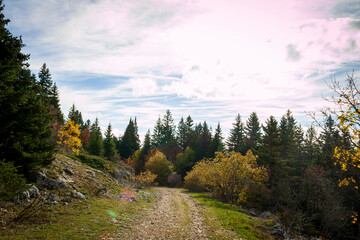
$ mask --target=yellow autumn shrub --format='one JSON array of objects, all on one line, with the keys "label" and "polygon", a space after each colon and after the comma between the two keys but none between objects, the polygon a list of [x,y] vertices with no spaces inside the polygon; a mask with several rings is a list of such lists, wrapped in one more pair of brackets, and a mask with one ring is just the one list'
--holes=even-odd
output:
[{"label": "yellow autumn shrub", "polygon": [[80,126],[79,124],[74,124],[74,122],[75,121],[69,120],[66,124],[61,127],[58,133],[58,139],[59,139],[57,143],[63,148],[68,151],[74,152],[75,154],[79,154],[80,148],[82,146],[80,138],[80,133],[81,135],[80,128],[79,130]]},{"label": "yellow autumn shrub", "polygon": [[137,186],[137,187],[141,188],[145,188],[149,187],[153,185],[157,185],[155,184],[155,180],[157,176],[158,175],[154,174],[148,170],[145,172],[141,172],[140,174],[133,177],[133,180]]},{"label": "yellow autumn shrub", "polygon": [[215,197],[227,202],[236,203],[245,201],[249,193],[252,189],[263,185],[263,184],[268,178],[265,168],[256,165],[256,156],[254,156],[250,150],[248,153],[244,156],[237,152],[223,153],[218,152],[214,159],[206,160],[201,161],[194,166],[193,170],[189,172],[185,179],[185,187],[193,191],[207,191],[212,193]]}]

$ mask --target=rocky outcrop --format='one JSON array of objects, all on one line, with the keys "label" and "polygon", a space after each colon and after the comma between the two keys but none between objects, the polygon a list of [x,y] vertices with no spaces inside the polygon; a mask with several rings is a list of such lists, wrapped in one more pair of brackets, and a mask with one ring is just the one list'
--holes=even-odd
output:
[{"label": "rocky outcrop", "polygon": [[118,180],[122,180],[126,179],[127,180],[131,178],[131,176],[130,172],[129,172],[124,169],[117,169],[119,170],[114,170],[113,174],[112,174],[114,178]]},{"label": "rocky outcrop", "polygon": [[27,202],[28,201],[32,198],[36,198],[40,195],[39,190],[36,186],[30,184],[26,185],[29,187],[28,189],[20,193],[14,200],[14,201],[19,203],[23,202]]},{"label": "rocky outcrop", "polygon": [[34,185],[30,185],[30,188],[26,191],[29,193],[30,197],[30,198],[34,198],[38,197],[40,193],[38,188]]},{"label": "rocky outcrop", "polygon": [[75,190],[73,190],[71,194],[72,197],[82,200],[86,200],[86,198],[82,193],[78,192]]},{"label": "rocky outcrop", "polygon": [[37,179],[36,183],[37,187],[41,188],[42,189],[46,189],[50,190],[55,189],[67,189],[69,188],[67,182],[67,180],[62,177],[60,177],[57,179],[55,179],[47,177],[46,172],[38,172],[37,175]]}]

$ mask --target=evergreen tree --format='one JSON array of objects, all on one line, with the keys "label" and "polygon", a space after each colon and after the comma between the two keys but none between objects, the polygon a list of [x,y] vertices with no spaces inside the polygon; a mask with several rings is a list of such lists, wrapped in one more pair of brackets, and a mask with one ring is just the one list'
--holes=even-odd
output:
[{"label": "evergreen tree", "polygon": [[101,129],[100,128],[98,119],[97,117],[95,121],[92,125],[90,129],[90,139],[88,145],[88,149],[89,153],[90,153],[97,156],[101,156],[103,152],[103,145]]},{"label": "evergreen tree", "polygon": [[318,164],[322,166],[325,170],[330,171],[334,174],[335,167],[334,164],[335,161],[333,156],[335,147],[340,146],[342,145],[341,140],[340,131],[336,128],[336,124],[330,114],[326,119],[325,124],[322,129],[323,130],[320,134],[319,138],[320,140],[320,146],[321,152]]},{"label": "evergreen tree", "polygon": [[307,129],[304,142],[304,153],[306,161],[309,166],[314,165],[314,164],[319,156],[319,147],[317,139],[317,134],[315,128],[312,126],[311,126]]},{"label": "evergreen tree", "polygon": [[184,178],[186,175],[186,173],[190,171],[194,165],[196,156],[195,151],[193,150],[189,147],[187,147],[184,152],[185,153],[179,153],[176,157],[175,169],[174,170]]},{"label": "evergreen tree", "polygon": [[39,82],[40,85],[45,96],[50,96],[52,92],[53,83],[51,75],[49,69],[46,65],[46,63],[44,63],[41,68],[38,74]]},{"label": "evergreen tree", "polygon": [[59,124],[64,124],[64,116],[61,110],[60,105],[59,92],[56,84],[55,82],[51,89],[50,96],[50,102],[51,106],[53,106],[55,118]]},{"label": "evergreen tree", "polygon": [[82,115],[80,111],[76,109],[75,104],[73,104],[70,110],[68,115],[68,119],[74,121],[75,124],[79,124],[81,128],[82,130],[83,128],[84,123],[83,120]]},{"label": "evergreen tree", "polygon": [[245,140],[246,146],[246,151],[248,150],[252,150],[254,153],[258,149],[260,141],[261,134],[260,130],[260,124],[256,112],[252,112],[246,123],[245,132],[246,136]]},{"label": "evergreen tree", "polygon": [[180,121],[177,128],[177,142],[180,148],[184,151],[187,146],[187,127],[184,121],[183,117],[181,117]]},{"label": "evergreen tree", "polygon": [[42,89],[42,93],[44,97],[50,105],[52,109],[51,114],[54,118],[52,124],[51,124],[54,136],[57,136],[58,130],[60,129],[60,125],[64,125],[64,117],[62,112],[61,111],[60,106],[59,93],[56,85],[52,80],[49,68],[47,67],[45,63],[44,63],[41,68],[38,74],[39,81],[39,85],[40,85]]},{"label": "evergreen tree", "polygon": [[0,152],[1,160],[8,162],[13,162],[28,179],[32,177],[35,172],[37,167],[43,165],[51,163],[54,158],[55,145],[51,141],[51,131],[50,126],[52,118],[50,114],[50,108],[47,104],[41,93],[41,88],[28,68],[28,62],[29,56],[22,53],[21,50],[24,45],[20,37],[14,37],[5,26],[10,22],[3,14],[4,6],[0,0],[0,110],[0,137],[1,141],[0,146]]},{"label": "evergreen tree", "polygon": [[151,148],[150,135],[150,130],[148,130],[145,136],[144,141],[143,147],[141,149],[138,159],[135,160],[138,160],[134,162],[135,167],[134,165],[135,174],[137,175],[145,171],[145,164],[149,153]]},{"label": "evergreen tree", "polygon": [[116,146],[113,137],[111,123],[109,123],[108,127],[105,133],[105,138],[103,142],[104,152],[104,156],[109,159],[111,159],[115,156],[116,152]]},{"label": "evergreen tree", "polygon": [[127,127],[121,140],[119,152],[121,156],[122,157],[126,159],[133,155],[135,151],[139,149],[140,147],[140,142],[137,130],[136,118],[134,122],[130,117],[129,123]]},{"label": "evergreen tree", "polygon": [[241,117],[239,113],[235,119],[235,123],[231,124],[233,125],[233,127],[230,131],[229,137],[227,141],[226,142],[229,151],[233,151],[243,153],[241,154],[245,154],[245,147],[244,143],[245,139],[244,132],[244,125],[242,121],[241,122]]},{"label": "evergreen tree", "polygon": [[295,140],[295,133],[297,126],[296,120],[294,118],[290,110],[287,110],[286,114],[281,118],[280,125],[280,130],[281,144],[282,148],[281,155],[282,159],[292,159],[294,158],[295,146],[296,145]]},{"label": "evergreen tree", "polygon": [[276,120],[273,116],[269,116],[271,117],[266,121],[266,125],[262,127],[264,134],[261,140],[261,146],[259,150],[259,155],[258,162],[269,169],[269,178],[270,186],[272,186],[276,180],[275,179],[278,174],[280,170],[280,163],[281,165],[280,156],[281,147],[280,142],[281,142],[279,133],[278,124]]},{"label": "evergreen tree", "polygon": [[194,124],[192,119],[190,115],[186,118],[185,124],[186,128],[186,144],[184,145],[191,147],[189,148],[193,148],[195,147],[195,143],[196,139],[193,127]]},{"label": "evergreen tree", "polygon": [[151,145],[154,147],[159,147],[162,143],[162,134],[163,130],[162,129],[162,125],[161,121],[160,116],[159,116],[157,121],[154,127],[153,133],[151,141]]},{"label": "evergreen tree", "polygon": [[196,150],[195,149],[196,155],[196,160],[200,160],[204,158],[205,157],[209,157],[210,148],[211,140],[212,142],[212,137],[210,129],[209,129],[207,124],[205,120],[203,124],[199,123],[197,126],[196,131],[199,131]]},{"label": "evergreen tree", "polygon": [[215,156],[215,152],[220,152],[224,151],[224,146],[223,142],[222,131],[220,125],[220,123],[218,123],[217,128],[216,128],[214,136],[211,142],[210,149],[210,151],[208,155],[209,157],[214,158]]},{"label": "evergreen tree", "polygon": [[173,118],[171,113],[170,110],[167,110],[165,115],[163,116],[162,123],[162,144],[168,143],[172,142],[171,143],[175,142],[175,126]]}]

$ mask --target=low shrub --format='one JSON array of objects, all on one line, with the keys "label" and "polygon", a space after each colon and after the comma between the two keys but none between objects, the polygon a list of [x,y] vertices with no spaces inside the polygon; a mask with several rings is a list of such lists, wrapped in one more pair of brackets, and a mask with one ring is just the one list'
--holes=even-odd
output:
[{"label": "low shrub", "polygon": [[91,167],[102,171],[106,170],[105,164],[106,166],[106,161],[100,157],[84,153],[80,153],[80,154],[76,156],[76,160],[77,159],[81,162],[85,164],[86,164]]},{"label": "low shrub", "polygon": [[154,183],[157,176],[157,175],[150,172],[151,171],[145,171],[147,172],[143,172],[138,175],[136,175],[133,179],[135,183],[138,188],[147,188],[155,184],[156,183]]},{"label": "low shrub", "polygon": [[172,172],[172,166],[170,162],[163,153],[157,150],[156,150],[154,154],[149,159],[146,163],[145,166],[146,169],[157,175],[156,180],[160,185],[166,185],[167,183],[168,177]]},{"label": "low shrub", "polygon": [[180,187],[181,183],[181,175],[174,172],[175,173],[170,174],[168,178],[168,182],[171,187]]},{"label": "low shrub", "polygon": [[6,200],[10,200],[13,198],[22,191],[23,191],[27,188],[25,179],[23,175],[18,173],[18,167],[14,166],[13,162],[6,162],[4,160],[0,161],[0,197]]},{"label": "low shrub", "polygon": [[200,191],[198,192],[206,191],[210,192],[217,198],[223,201],[233,203],[244,202],[252,191],[251,190],[262,186],[267,179],[267,174],[265,168],[256,166],[256,156],[253,155],[251,151],[249,151],[244,157],[239,153],[234,152],[216,153],[215,159],[205,160],[201,161],[194,166],[193,170],[189,172],[185,179],[185,187],[193,191]]}]

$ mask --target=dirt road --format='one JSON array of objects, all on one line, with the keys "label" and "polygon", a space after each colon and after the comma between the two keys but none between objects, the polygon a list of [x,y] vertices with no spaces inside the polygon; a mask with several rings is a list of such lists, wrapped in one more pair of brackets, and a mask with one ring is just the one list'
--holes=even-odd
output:
[{"label": "dirt road", "polygon": [[191,240],[196,239],[236,239],[233,232],[222,229],[217,229],[215,231],[205,223],[205,219],[202,213],[202,208],[200,204],[179,189],[165,188],[159,188],[160,198],[154,206],[137,219],[135,223],[131,224],[130,228],[123,231],[113,238],[111,239],[135,239],[139,240],[162,239],[187,239]]}]

